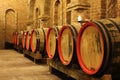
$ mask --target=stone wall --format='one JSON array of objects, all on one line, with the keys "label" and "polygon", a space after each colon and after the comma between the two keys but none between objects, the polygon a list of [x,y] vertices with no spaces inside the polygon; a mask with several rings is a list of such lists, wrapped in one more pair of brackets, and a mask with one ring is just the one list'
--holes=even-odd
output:
[{"label": "stone wall", "polygon": [[[27,18],[28,10],[27,9],[28,5],[27,7],[28,0],[0,0],[0,49],[3,49],[4,47],[5,41],[11,42],[12,41],[11,36],[12,38],[12,32],[15,31],[19,31],[25,29]],[[9,21],[8,18],[12,18],[11,17],[11,16],[7,18],[8,19],[6,20],[5,16],[6,17],[7,12],[6,11],[10,9],[15,11],[15,15],[16,19],[15,22],[16,20],[15,24],[17,24],[13,26],[12,22],[13,23],[14,23],[12,19],[11,20],[9,19]],[[12,26],[13,27],[15,27],[13,31]],[[8,20],[9,22],[6,22]],[[6,24],[9,23],[9,25]],[[12,27],[10,27],[11,25]]]},{"label": "stone wall", "polygon": [[[120,11],[119,7],[120,3],[120,1],[114,0],[51,0],[51,13],[50,13],[52,22],[51,25],[60,25],[70,23],[70,24],[74,24],[78,25],[77,18],[78,16],[82,16],[83,20],[85,19],[96,20],[106,18],[114,18],[119,17],[120,13],[119,11]],[[59,12],[55,12],[55,5],[58,1],[58,6],[57,4],[58,8],[57,7],[58,11]],[[57,21],[58,23],[58,24],[56,23]],[[58,15],[55,14],[57,13]]]},{"label": "stone wall", "polygon": [[[81,16],[83,20],[89,19],[90,20],[97,20],[105,18],[113,18],[120,17],[120,1],[118,0],[0,0],[0,49],[3,49],[4,47],[5,41],[10,42],[11,42],[12,38],[11,38],[13,30],[14,31],[18,31],[33,28],[47,27],[60,26],[67,24],[71,24],[77,27],[81,26],[78,22],[77,18],[79,17],[77,16]],[[10,9],[13,10],[15,12],[14,16],[16,17],[14,18],[13,17],[9,16],[6,20],[6,15],[7,15],[6,11]],[[10,20],[9,18],[13,18],[13,19]],[[14,21],[16,22],[12,22],[12,21]],[[14,25],[13,23],[14,23],[16,24]],[[9,37],[8,35],[9,33]],[[12,28],[13,27],[15,28]]]}]

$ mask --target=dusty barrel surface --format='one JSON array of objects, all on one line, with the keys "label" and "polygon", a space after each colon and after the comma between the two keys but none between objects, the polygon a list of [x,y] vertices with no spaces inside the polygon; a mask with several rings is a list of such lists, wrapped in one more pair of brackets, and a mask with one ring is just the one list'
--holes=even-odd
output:
[{"label": "dusty barrel surface", "polygon": [[59,56],[61,61],[64,65],[68,65],[72,62],[73,58],[73,57],[76,53],[75,54],[76,50],[75,52],[76,48],[76,43],[77,31],[75,27],[71,25],[66,25],[68,26],[63,26],[60,31],[59,33],[58,40],[58,48]]},{"label": "dusty barrel surface", "polygon": [[25,46],[27,51],[31,50],[30,49],[30,45],[31,35],[31,31],[27,31],[26,34],[26,43],[25,41],[26,46]]},{"label": "dusty barrel surface", "polygon": [[49,28],[49,29],[46,36],[46,50],[49,58],[52,59],[53,59],[56,53],[58,53],[58,48],[57,50],[58,42],[58,37],[59,31],[62,26],[55,26],[57,27],[53,27]]},{"label": "dusty barrel surface", "polygon": [[93,22],[88,22],[83,25],[79,32],[77,40],[77,55],[79,63],[79,64],[84,72],[90,75],[101,75],[103,74],[111,68],[112,68],[112,65],[118,63],[116,64],[120,64],[120,59],[117,58],[120,57],[120,25],[120,19],[104,19],[102,20],[101,20]]},{"label": "dusty barrel surface", "polygon": [[22,39],[23,31],[19,31],[21,32],[18,32],[17,41],[17,46],[23,45],[22,44]]},{"label": "dusty barrel surface", "polygon": [[37,28],[39,29],[35,29],[32,31],[31,38],[31,43],[30,41],[31,45],[31,48],[32,52],[40,51],[38,52],[43,53],[46,51],[45,48],[46,39],[46,35],[48,28]]}]

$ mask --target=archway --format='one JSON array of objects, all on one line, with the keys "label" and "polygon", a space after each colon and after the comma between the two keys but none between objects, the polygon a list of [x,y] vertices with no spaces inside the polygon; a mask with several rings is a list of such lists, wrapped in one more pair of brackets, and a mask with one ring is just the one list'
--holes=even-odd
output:
[{"label": "archway", "polygon": [[15,31],[17,31],[17,16],[14,10],[12,9],[8,9],[7,11],[6,9],[5,16],[5,42],[12,43],[12,33]]},{"label": "archway", "polygon": [[59,26],[57,25],[62,25],[62,2],[61,4],[60,0],[57,0],[54,5],[54,9],[53,13],[54,15],[53,19],[54,21],[54,25]]}]

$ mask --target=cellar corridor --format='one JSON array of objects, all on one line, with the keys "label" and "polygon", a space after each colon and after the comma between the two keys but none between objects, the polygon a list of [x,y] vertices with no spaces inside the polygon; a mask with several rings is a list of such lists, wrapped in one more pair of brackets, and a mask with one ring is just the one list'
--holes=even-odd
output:
[{"label": "cellar corridor", "polygon": [[120,0],[0,0],[0,80],[120,80]]},{"label": "cellar corridor", "polygon": [[30,60],[24,57],[23,54],[19,54],[19,53],[13,50],[0,50],[0,80],[60,80],[57,76],[53,75],[49,72],[49,66],[45,65],[38,65],[34,63]]}]

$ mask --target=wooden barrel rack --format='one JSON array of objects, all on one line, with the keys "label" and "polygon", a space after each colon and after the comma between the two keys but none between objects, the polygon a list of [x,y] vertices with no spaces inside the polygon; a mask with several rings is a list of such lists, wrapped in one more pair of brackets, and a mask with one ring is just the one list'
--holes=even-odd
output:
[{"label": "wooden barrel rack", "polygon": [[[112,77],[112,75],[110,74],[105,74],[101,77],[97,78],[97,77],[90,76],[86,74],[80,69],[74,65],[70,67],[65,66],[59,61],[61,60],[56,60],[58,59],[54,60],[49,60],[49,71],[53,74],[61,72],[59,75],[65,75],[70,77],[74,80],[113,80]],[[64,80],[64,78],[62,79]]]},{"label": "wooden barrel rack", "polygon": [[32,52],[24,49],[23,54],[25,55],[23,56],[31,60],[35,63],[38,64],[46,64],[47,62],[47,58],[43,58],[39,51],[38,51],[35,53]]}]

